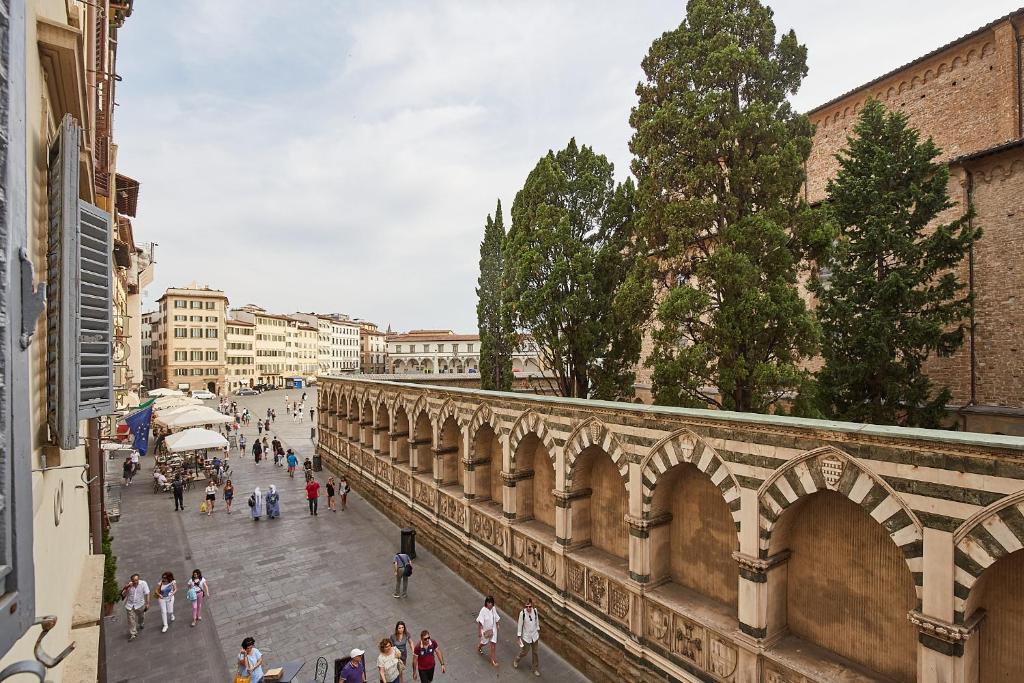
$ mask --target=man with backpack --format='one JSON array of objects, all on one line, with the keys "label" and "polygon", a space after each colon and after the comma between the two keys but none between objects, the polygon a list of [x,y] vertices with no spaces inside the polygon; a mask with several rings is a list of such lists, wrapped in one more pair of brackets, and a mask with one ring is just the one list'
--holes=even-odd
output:
[{"label": "man with backpack", "polygon": [[408,554],[403,553],[399,553],[394,556],[394,572],[396,579],[394,598],[402,598],[407,597],[407,589],[408,579],[412,574],[413,568],[411,559]]},{"label": "man with backpack", "polygon": [[538,652],[539,644],[539,615],[533,604],[532,599],[528,598],[518,618],[517,634],[520,651],[513,661],[513,667],[518,668],[519,662],[526,656],[527,652],[531,652],[533,672],[535,676],[540,677]]}]

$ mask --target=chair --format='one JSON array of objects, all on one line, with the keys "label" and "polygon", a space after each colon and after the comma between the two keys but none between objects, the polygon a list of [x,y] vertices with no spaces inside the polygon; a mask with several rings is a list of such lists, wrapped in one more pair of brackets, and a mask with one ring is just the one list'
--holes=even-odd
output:
[{"label": "chair", "polygon": [[328,673],[328,662],[326,658],[321,656],[316,660],[315,675],[312,683],[325,683]]}]

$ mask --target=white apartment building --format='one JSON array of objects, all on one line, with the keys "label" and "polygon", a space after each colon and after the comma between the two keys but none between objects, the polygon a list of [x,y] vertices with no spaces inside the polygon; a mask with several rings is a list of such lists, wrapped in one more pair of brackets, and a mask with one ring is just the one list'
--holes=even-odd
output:
[{"label": "white apartment building", "polygon": [[256,383],[255,324],[236,319],[228,319],[226,325],[226,381],[228,391],[234,392],[243,387],[250,387]]},{"label": "white apartment building", "polygon": [[269,313],[264,309],[251,304],[231,311],[232,319],[254,324],[254,334],[255,368],[256,372],[255,383],[278,387],[285,386],[284,376],[287,372],[287,345],[289,317]]},{"label": "white apartment building", "polygon": [[318,374],[332,376],[359,372],[360,366],[359,342],[360,336],[360,324],[346,315],[340,314],[295,313],[292,317],[316,328],[318,333],[316,371],[312,375]]}]

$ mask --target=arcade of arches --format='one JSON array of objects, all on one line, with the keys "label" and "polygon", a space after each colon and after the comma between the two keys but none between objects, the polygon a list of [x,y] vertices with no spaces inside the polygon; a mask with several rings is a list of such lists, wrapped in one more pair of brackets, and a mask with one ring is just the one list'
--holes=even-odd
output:
[{"label": "arcade of arches", "polygon": [[413,525],[438,556],[508,609],[530,594],[546,614],[545,639],[593,680],[678,680],[746,683],[875,682],[989,683],[1024,680],[1020,643],[1024,642],[1024,438],[873,427],[788,418],[582,401],[350,378],[322,378],[318,451],[330,469],[346,472],[355,488],[399,523]]}]

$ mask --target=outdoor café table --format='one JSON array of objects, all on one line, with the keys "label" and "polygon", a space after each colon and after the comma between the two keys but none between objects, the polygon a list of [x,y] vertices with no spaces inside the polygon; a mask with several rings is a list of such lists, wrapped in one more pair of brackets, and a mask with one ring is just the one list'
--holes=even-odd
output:
[{"label": "outdoor caf\u00e9 table", "polygon": [[304,667],[304,661],[298,660],[268,667],[265,666],[265,670],[269,671],[270,669],[281,668],[282,672],[281,677],[267,680],[279,681],[282,683],[290,683],[295,680],[299,672]]}]

